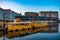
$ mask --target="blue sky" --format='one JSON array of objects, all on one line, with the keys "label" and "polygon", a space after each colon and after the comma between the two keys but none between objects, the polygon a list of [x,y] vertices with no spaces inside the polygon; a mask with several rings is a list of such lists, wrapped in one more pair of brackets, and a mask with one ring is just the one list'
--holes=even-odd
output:
[{"label": "blue sky", "polygon": [[22,12],[20,13],[24,14],[24,12],[29,11],[29,12],[33,11],[33,12],[46,11],[58,11],[60,14],[59,10],[60,12],[60,3],[59,5],[60,1],[60,0],[0,0],[0,7],[6,9],[6,8],[9,9],[10,7],[10,9],[19,13]]},{"label": "blue sky", "polygon": [[[30,5],[30,6],[58,6],[59,3],[59,0],[15,0],[15,2],[21,3],[19,4]],[[14,0],[13,0],[14,1]]]}]

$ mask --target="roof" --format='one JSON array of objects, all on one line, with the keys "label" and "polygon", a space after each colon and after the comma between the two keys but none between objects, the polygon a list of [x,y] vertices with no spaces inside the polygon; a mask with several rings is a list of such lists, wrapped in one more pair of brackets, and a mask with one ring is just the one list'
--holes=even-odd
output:
[{"label": "roof", "polygon": [[39,13],[33,12],[25,12],[25,14],[30,13],[38,14]]},{"label": "roof", "polygon": [[11,11],[15,13],[18,13],[14,11],[13,11],[10,9],[4,9],[0,7],[1,10],[6,11]]},{"label": "roof", "polygon": [[58,11],[41,11],[38,13],[58,13]]},{"label": "roof", "polygon": [[2,11],[3,9],[0,7],[0,8]]},{"label": "roof", "polygon": [[[27,23],[31,23],[31,21],[26,21],[22,22],[15,22],[15,24]],[[14,24],[14,22],[10,22],[10,24]]]},{"label": "roof", "polygon": [[8,11],[12,11],[9,9],[4,9],[0,7],[1,10]]}]

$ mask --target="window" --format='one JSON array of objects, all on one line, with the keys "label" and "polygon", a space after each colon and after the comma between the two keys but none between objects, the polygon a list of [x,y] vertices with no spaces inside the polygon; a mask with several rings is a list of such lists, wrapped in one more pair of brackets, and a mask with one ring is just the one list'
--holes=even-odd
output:
[{"label": "window", "polygon": [[24,25],[22,22],[20,25]]}]

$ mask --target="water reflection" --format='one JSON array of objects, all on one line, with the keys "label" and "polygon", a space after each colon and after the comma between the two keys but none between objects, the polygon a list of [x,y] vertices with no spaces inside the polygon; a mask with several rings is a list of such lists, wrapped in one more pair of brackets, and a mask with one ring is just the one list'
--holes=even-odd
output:
[{"label": "water reflection", "polygon": [[[21,31],[13,31],[13,32],[8,32],[4,34],[4,32],[2,31],[0,32],[0,40],[59,40],[60,39],[59,37],[60,37],[60,31],[59,31],[60,30],[59,28],[60,28],[60,25],[57,23],[50,24],[50,27],[49,28],[51,27],[57,27],[58,29],[56,29],[54,28],[54,30],[53,29],[51,30],[51,29],[49,31],[52,31],[52,32],[49,32],[47,33],[47,32],[43,33],[42,32],[37,32],[37,33],[36,32],[34,33],[34,31],[36,31],[36,30],[32,31],[31,33],[25,33],[24,31],[22,31],[23,32],[26,34],[22,34]],[[54,25],[54,26],[53,25]],[[59,27],[58,27],[59,26]],[[53,31],[52,31],[53,30]],[[54,31],[54,32],[53,31]],[[53,33],[52,32],[53,32]]]},{"label": "water reflection", "polygon": [[3,36],[4,32],[2,30],[0,33],[0,37],[3,37],[4,35]]}]

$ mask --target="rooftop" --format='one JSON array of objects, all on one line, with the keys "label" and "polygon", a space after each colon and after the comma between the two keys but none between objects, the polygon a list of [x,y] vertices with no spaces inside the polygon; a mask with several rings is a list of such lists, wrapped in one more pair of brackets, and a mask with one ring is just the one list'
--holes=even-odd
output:
[{"label": "rooftop", "polygon": [[56,11],[41,11],[38,13],[59,13]]},{"label": "rooftop", "polygon": [[36,12],[25,12],[25,14],[28,13],[35,13],[36,15]]}]

